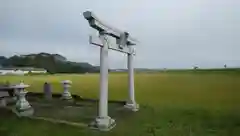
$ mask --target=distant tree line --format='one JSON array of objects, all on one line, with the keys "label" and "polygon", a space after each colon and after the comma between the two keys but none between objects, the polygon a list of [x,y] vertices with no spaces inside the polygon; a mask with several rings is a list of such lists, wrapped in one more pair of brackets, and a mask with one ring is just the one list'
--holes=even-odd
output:
[{"label": "distant tree line", "polygon": [[3,56],[0,56],[0,63],[1,67],[28,67],[43,68],[47,70],[48,72],[53,74],[56,73],[84,73],[89,72],[87,73],[99,72],[99,67],[92,66],[91,64],[87,63],[81,63],[68,61],[62,56],[58,54],[38,53],[40,54],[36,54],[22,55],[18,56],[16,55],[8,58]]}]

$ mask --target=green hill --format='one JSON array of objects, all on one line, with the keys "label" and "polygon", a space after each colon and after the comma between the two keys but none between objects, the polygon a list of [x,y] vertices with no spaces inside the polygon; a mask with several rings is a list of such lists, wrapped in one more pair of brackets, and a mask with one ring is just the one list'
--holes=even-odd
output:
[{"label": "green hill", "polygon": [[99,68],[91,65],[92,64],[86,63],[81,63],[68,61],[64,56],[57,54],[41,53],[37,54],[17,55],[7,58],[3,56],[0,56],[0,65],[3,67],[29,67],[42,68],[46,69],[49,73],[84,73],[88,72],[90,73],[95,72],[99,72]]}]

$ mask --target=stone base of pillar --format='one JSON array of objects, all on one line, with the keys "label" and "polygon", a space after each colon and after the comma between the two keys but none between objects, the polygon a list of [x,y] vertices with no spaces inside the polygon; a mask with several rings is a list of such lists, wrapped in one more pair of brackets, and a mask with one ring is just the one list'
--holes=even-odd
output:
[{"label": "stone base of pillar", "polygon": [[94,120],[96,121],[93,121],[93,122],[89,124],[89,127],[92,129],[94,129],[102,131],[108,131],[115,127],[116,125],[116,124],[115,120],[108,116],[106,117],[99,117]]},{"label": "stone base of pillar", "polygon": [[61,99],[64,100],[72,100],[72,96],[71,96],[70,92],[64,92],[62,95]]},{"label": "stone base of pillar", "polygon": [[24,117],[31,116],[34,114],[34,109],[31,107],[27,109],[22,110],[24,109],[13,108],[13,111],[17,116],[22,117],[26,116]]},{"label": "stone base of pillar", "polygon": [[135,103],[127,103],[123,106],[127,109],[129,109],[135,112],[139,110],[139,104]]}]

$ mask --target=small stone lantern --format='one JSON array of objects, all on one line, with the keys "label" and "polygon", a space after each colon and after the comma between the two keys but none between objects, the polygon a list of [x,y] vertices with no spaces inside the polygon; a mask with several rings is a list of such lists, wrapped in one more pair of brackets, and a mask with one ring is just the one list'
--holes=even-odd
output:
[{"label": "small stone lantern", "polygon": [[69,91],[70,86],[71,88],[72,81],[68,80],[65,80],[61,82],[63,85],[64,92],[62,94],[62,98],[60,99],[67,100],[72,100],[72,97],[70,92]]}]

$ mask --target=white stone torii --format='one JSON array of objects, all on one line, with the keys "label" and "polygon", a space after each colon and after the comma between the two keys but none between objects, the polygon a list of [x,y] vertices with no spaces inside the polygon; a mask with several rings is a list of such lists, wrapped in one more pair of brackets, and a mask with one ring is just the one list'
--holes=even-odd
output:
[{"label": "white stone torii", "polygon": [[[114,127],[116,124],[115,120],[108,116],[108,49],[114,50],[117,51],[128,54],[128,85],[129,97],[127,102],[125,106],[124,107],[133,111],[138,111],[140,106],[136,103],[135,99],[134,84],[134,74],[133,59],[133,55],[135,55],[135,51],[132,45],[136,45],[136,40],[129,36],[128,32],[123,32],[107,25],[98,19],[92,12],[88,11],[87,11],[83,13],[84,18],[88,21],[90,26],[95,29],[99,32],[99,37],[96,37],[90,36],[89,40],[90,44],[100,46],[100,81],[99,110],[98,116],[96,119],[90,126],[93,128],[105,131],[107,131]],[[116,39],[116,43],[112,43],[110,44],[108,40],[108,36],[112,37]]]}]

